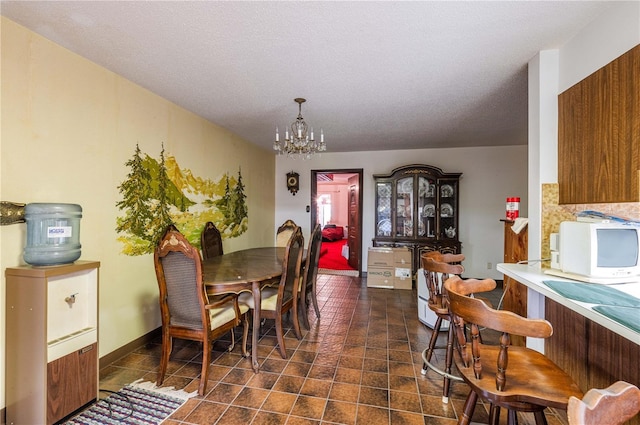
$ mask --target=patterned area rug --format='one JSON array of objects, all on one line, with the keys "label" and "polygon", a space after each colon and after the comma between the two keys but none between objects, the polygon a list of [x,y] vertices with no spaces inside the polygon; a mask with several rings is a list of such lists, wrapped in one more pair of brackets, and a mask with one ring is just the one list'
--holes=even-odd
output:
[{"label": "patterned area rug", "polygon": [[188,400],[198,392],[188,393],[181,390],[176,390],[172,387],[158,388],[153,382],[143,382],[139,380],[123,388],[104,399],[100,400],[64,423],[71,425],[100,425],[104,424],[115,425],[151,425],[160,424]]}]

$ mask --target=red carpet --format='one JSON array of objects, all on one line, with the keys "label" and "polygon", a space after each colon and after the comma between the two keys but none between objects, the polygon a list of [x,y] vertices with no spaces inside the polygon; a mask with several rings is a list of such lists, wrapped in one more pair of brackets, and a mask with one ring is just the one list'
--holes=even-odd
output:
[{"label": "red carpet", "polygon": [[349,266],[346,259],[341,254],[343,246],[348,242],[345,238],[334,242],[327,242],[323,241],[321,247],[321,252],[318,267],[322,269],[343,270],[356,270]]}]

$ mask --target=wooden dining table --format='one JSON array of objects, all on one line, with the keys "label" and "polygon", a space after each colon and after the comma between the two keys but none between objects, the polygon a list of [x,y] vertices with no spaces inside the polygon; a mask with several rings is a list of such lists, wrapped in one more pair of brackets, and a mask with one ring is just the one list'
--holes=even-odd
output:
[{"label": "wooden dining table", "polygon": [[208,294],[220,294],[237,293],[251,291],[254,298],[253,326],[251,352],[252,358],[252,366],[255,373],[259,372],[258,351],[258,342],[260,323],[261,290],[263,286],[280,278],[282,274],[282,265],[285,253],[285,247],[264,247],[260,248],[252,248],[233,252],[210,258],[202,261],[203,271],[203,278]]}]

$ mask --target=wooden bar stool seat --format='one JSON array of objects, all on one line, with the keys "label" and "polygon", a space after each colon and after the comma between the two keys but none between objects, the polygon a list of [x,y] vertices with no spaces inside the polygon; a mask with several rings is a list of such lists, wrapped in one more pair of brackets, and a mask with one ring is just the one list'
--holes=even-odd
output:
[{"label": "wooden bar stool seat", "polygon": [[[543,410],[548,407],[566,410],[570,397],[582,398],[582,393],[571,377],[543,354],[525,347],[510,345],[510,334],[536,338],[546,338],[552,335],[554,329],[547,320],[524,318],[512,312],[495,310],[482,301],[468,295],[493,290],[497,284],[491,279],[462,279],[456,275],[446,280],[444,286],[457,343],[454,352],[455,362],[463,380],[468,384],[471,390],[466,400],[462,414],[458,421],[458,425],[469,425],[479,397],[491,404],[489,424],[498,425],[501,407],[508,410],[507,424],[517,424],[517,412],[533,412],[537,425],[547,425]],[[498,344],[491,345],[480,341],[479,328],[485,329],[485,339],[487,330],[495,330],[500,335]],[[466,334],[470,331],[471,336],[469,341]]]}]

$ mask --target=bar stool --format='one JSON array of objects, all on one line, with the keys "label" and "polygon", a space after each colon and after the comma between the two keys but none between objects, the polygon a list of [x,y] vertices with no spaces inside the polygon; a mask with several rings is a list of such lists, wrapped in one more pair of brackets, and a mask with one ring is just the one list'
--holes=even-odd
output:
[{"label": "bar stool", "polygon": [[436,347],[436,343],[444,320],[449,320],[449,311],[444,301],[442,290],[442,283],[451,276],[464,273],[464,267],[460,264],[450,264],[462,262],[465,258],[463,254],[442,254],[438,252],[431,252],[422,255],[422,261],[429,298],[428,303],[429,309],[435,313],[437,317],[428,346],[422,353],[423,361],[423,367],[421,373],[426,376],[428,368],[443,376],[443,394],[442,399],[443,403],[448,403],[448,398],[450,387],[450,380],[463,380],[459,377],[451,374],[453,342],[453,331],[451,325],[448,332],[445,359],[445,370],[440,369],[431,363],[433,352]]},{"label": "bar stool", "polygon": [[640,411],[640,389],[634,385],[623,381],[618,381],[604,389],[590,389],[581,400],[573,396],[569,400],[567,411],[568,421],[570,425],[620,425],[637,415]]},{"label": "bar stool", "polygon": [[[444,286],[456,339],[456,348],[454,352],[455,363],[464,381],[471,388],[457,425],[469,425],[479,396],[491,405],[488,424],[498,425],[501,407],[508,410],[507,421],[508,425],[517,424],[517,412],[533,412],[537,425],[547,425],[543,410],[548,407],[566,410],[571,397],[581,398],[583,394],[571,377],[540,352],[522,346],[510,346],[510,334],[538,338],[547,338],[553,334],[553,328],[547,320],[525,318],[512,312],[493,309],[481,300],[471,297],[470,294],[492,290],[497,285],[493,279],[461,279],[458,275],[445,280]],[[499,344],[480,343],[479,328],[497,331],[500,335]],[[467,328],[470,329],[471,339],[467,339]]]}]

